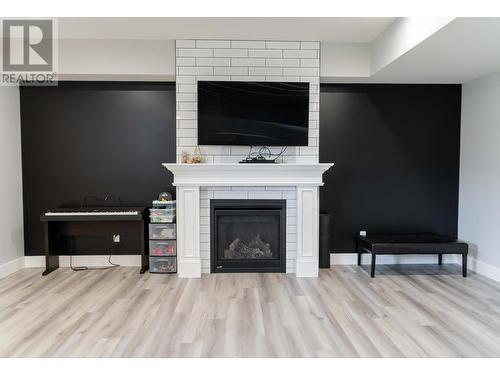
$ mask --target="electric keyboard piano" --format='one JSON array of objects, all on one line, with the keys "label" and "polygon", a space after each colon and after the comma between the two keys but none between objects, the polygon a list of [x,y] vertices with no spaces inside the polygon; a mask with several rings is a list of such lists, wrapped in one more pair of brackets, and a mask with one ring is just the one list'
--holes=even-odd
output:
[{"label": "electric keyboard piano", "polygon": [[122,235],[134,235],[139,239],[138,248],[138,252],[141,256],[141,268],[140,272],[143,273],[149,268],[148,247],[148,235],[145,229],[147,218],[145,207],[123,207],[95,207],[65,208],[49,210],[41,214],[40,219],[44,224],[44,243],[46,262],[46,269],[42,275],[47,275],[59,267],[60,244],[59,237],[64,236],[74,237],[81,236],[109,236],[111,240],[113,235],[117,234]]},{"label": "electric keyboard piano", "polygon": [[84,221],[93,220],[99,221],[128,220],[141,220],[145,208],[131,207],[86,207],[82,208],[70,208],[50,210],[42,214],[41,221],[60,221],[66,218],[73,221],[80,220]]}]

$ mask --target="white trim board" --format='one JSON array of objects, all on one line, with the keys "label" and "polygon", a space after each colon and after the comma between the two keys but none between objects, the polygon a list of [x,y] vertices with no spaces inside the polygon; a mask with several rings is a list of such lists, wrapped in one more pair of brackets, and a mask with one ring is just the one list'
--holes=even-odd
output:
[{"label": "white trim board", "polygon": [[[377,264],[437,264],[437,255],[423,255],[419,256],[413,255],[402,255],[398,256],[380,255],[377,260]],[[108,256],[101,255],[97,256],[74,256],[73,261],[74,265],[97,266],[104,266],[108,264]],[[331,253],[331,265],[357,265],[357,253]],[[141,264],[139,255],[113,255],[112,261],[123,266],[137,267]],[[45,256],[26,256],[24,266],[27,268],[40,268],[45,266]],[[452,264],[457,262],[457,258],[453,255],[444,255],[443,262]],[[60,267],[69,267],[69,256],[60,256]],[[363,264],[370,264],[371,254],[363,254]],[[470,265],[474,261],[469,257]]]},{"label": "white trim board", "polygon": [[[109,265],[108,261],[109,255],[90,255],[88,256],[73,256],[73,266],[105,267]],[[116,264],[126,267],[141,267],[141,255],[113,255],[111,261]],[[27,268],[41,268],[45,267],[45,256],[25,256],[24,265]],[[69,260],[69,256],[60,256],[59,261],[60,267],[69,267],[70,263]]]},{"label": "white trim board", "polygon": [[6,263],[0,265],[0,279],[2,279],[17,271],[25,267],[24,258],[26,257],[19,257],[17,258],[12,260]]},{"label": "white trim board", "polygon": [[[379,255],[377,258],[377,264],[395,265],[398,264],[437,264],[437,255]],[[467,265],[468,270],[495,281],[500,282],[500,268],[478,260],[471,256],[468,256]],[[357,253],[332,253],[330,256],[331,265],[357,265]],[[457,264],[461,265],[461,256],[453,254],[443,254],[443,263],[450,264]],[[362,265],[368,265],[371,261],[371,254],[365,253],[363,256]]]},{"label": "white trim board", "polygon": [[476,259],[472,256],[468,256],[468,269],[473,271],[483,276],[498,282],[500,282],[500,267],[494,266]]},{"label": "white trim board", "polygon": [[[0,280],[23,268],[43,268],[45,265],[45,256],[26,256],[17,258],[9,262],[0,265]],[[378,256],[377,264],[436,264],[437,261],[436,256],[421,255],[423,256],[405,255],[407,256]],[[500,282],[500,268],[486,263],[469,256],[468,259],[468,269],[495,281]],[[74,265],[99,266],[105,266],[107,263],[108,256],[74,256],[75,261]],[[357,265],[357,253],[331,253],[331,265]],[[140,267],[140,255],[116,255],[111,258],[113,262],[122,266]],[[442,262],[450,264],[456,263],[460,264],[458,257],[454,255],[449,256],[445,255]],[[69,256],[60,256],[60,263],[61,267],[69,267]],[[370,260],[370,254],[363,255],[363,264],[369,264]]]}]

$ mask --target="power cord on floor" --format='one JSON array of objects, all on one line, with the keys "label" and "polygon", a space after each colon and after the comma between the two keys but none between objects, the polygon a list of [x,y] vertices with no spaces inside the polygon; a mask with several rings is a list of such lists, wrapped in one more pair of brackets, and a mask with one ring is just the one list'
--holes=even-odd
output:
[{"label": "power cord on floor", "polygon": [[73,255],[70,255],[70,268],[74,271],[78,271],[97,270],[105,270],[121,266],[118,264],[113,263],[111,260],[112,255],[109,255],[108,260],[109,266],[97,267],[93,267],[81,266],[73,267],[72,259]]},{"label": "power cord on floor", "polygon": [[[74,271],[78,271],[99,270],[105,270],[121,266],[118,264],[113,263],[111,260],[112,255],[109,255],[108,260],[109,266],[97,267],[80,266],[74,267],[72,261],[73,255],[70,255],[70,268]],[[70,237],[70,248],[73,249],[74,241],[73,237]]]}]

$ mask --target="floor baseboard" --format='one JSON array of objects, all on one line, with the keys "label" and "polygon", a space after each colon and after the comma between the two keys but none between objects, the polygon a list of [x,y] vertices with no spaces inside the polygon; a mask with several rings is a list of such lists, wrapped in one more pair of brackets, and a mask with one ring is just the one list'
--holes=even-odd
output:
[{"label": "floor baseboard", "polygon": [[469,269],[479,274],[495,281],[500,282],[500,267],[494,266],[484,262],[478,260],[472,256],[468,256],[468,269]]},{"label": "floor baseboard", "polygon": [[[388,265],[393,264],[437,264],[437,255],[402,255],[398,256],[386,255],[379,255],[377,258],[377,264],[384,264]],[[468,255],[468,269],[480,275],[498,282],[500,282],[500,268],[478,260]],[[332,253],[330,256],[331,265],[357,265],[357,253]],[[461,264],[461,256],[450,254],[445,254],[443,257],[443,263],[452,264]],[[363,257],[363,264],[369,264],[371,259],[371,255],[366,253]]]},{"label": "floor baseboard", "polygon": [[25,256],[24,259],[24,267],[27,268],[40,268],[45,267],[45,256]]},{"label": "floor baseboard", "polygon": [[[73,266],[104,267],[109,265],[108,259],[110,255],[86,255],[84,256],[73,256]],[[112,262],[121,266],[128,267],[141,267],[141,259],[140,255],[113,255],[111,259]],[[45,267],[45,256],[25,256],[24,265],[27,268],[41,268]],[[60,256],[59,261],[60,267],[70,267],[70,256]]]},{"label": "floor baseboard", "polygon": [[[45,256],[26,256],[17,258],[0,266],[0,279],[4,278],[17,271],[23,268],[43,268],[45,265]],[[423,255],[419,256],[409,255],[403,256],[379,256],[377,260],[377,264],[437,264],[437,256],[433,255]],[[468,269],[500,283],[500,268],[478,260],[470,256],[468,258]],[[108,256],[73,256],[74,266],[104,266],[108,265]],[[357,265],[357,254],[353,253],[333,253],[330,255],[331,265]],[[139,267],[141,263],[139,255],[116,255],[112,257],[112,262],[125,267]],[[443,262],[448,264],[461,263],[461,259],[454,255],[444,255]],[[69,267],[69,256],[60,256],[60,267]],[[363,264],[369,264],[370,260],[370,253],[363,255]]]},{"label": "floor baseboard", "polygon": [[[377,256],[377,264],[437,264],[437,255],[429,255],[382,255]],[[330,259],[331,265],[357,265],[357,253],[330,253]],[[457,259],[455,255],[445,255],[443,257],[443,263],[457,263]],[[365,264],[369,264],[371,260],[371,254],[363,254],[362,263]]]},{"label": "floor baseboard", "polygon": [[23,268],[24,268],[24,257],[19,257],[6,263],[0,265],[0,279],[2,279],[19,270]]}]

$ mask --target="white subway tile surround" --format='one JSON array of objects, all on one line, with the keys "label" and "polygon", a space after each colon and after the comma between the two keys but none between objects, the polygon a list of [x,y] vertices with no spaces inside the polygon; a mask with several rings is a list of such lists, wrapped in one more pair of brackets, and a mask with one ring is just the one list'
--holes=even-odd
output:
[{"label": "white subway tile surround", "polygon": [[[186,110],[197,111],[197,82],[201,80],[218,80],[286,82],[310,82],[309,135],[308,147],[289,147],[281,162],[288,163],[314,163],[318,162],[319,95],[319,69],[320,43],[315,41],[263,41],[219,40],[176,40],[176,80],[177,114],[177,162],[180,162],[180,156],[183,150],[193,152],[197,143],[196,116],[184,113]],[[248,147],[230,147],[228,152],[218,153],[219,146],[201,146],[208,163],[238,162],[248,151]],[[178,131],[185,128],[195,129],[194,132]],[[272,147],[272,152],[279,152],[280,147]]]},{"label": "white subway tile surround", "polygon": [[[308,146],[290,147],[281,159],[282,163],[318,163],[319,111],[319,69],[320,43],[313,41],[263,41],[219,40],[176,40],[176,62],[177,160],[179,164],[182,151],[193,152],[197,144],[197,82],[204,80],[216,80],[284,82],[310,82],[309,133]],[[210,199],[285,199],[287,203],[286,225],[286,272],[291,273],[296,272],[297,228],[297,191],[295,186],[201,186],[199,193],[200,204],[199,209],[199,231],[201,270],[204,274],[210,272],[210,236],[209,203]],[[236,163],[247,155],[249,148],[242,146],[200,146],[207,163]],[[271,147],[272,152],[279,152],[280,147]]]}]

